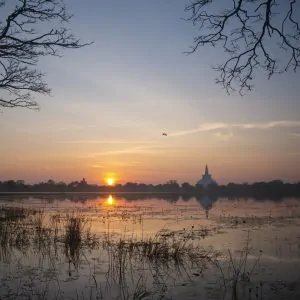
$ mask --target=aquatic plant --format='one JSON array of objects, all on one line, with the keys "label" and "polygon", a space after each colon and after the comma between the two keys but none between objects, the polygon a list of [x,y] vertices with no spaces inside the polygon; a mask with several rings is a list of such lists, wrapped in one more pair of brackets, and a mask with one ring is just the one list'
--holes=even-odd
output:
[{"label": "aquatic plant", "polygon": [[[251,294],[253,290],[252,277],[258,265],[263,251],[259,251],[258,255],[254,261],[255,262],[250,263],[249,256],[252,252],[250,244],[251,241],[250,236],[250,232],[248,231],[246,242],[244,247],[238,252],[240,253],[237,259],[229,248],[227,254],[217,258],[213,261],[219,272],[225,295],[228,291],[230,293],[233,300],[238,300],[247,299],[244,297],[248,296],[251,300]],[[246,287],[248,287],[248,295],[245,294],[246,290]],[[262,287],[260,284],[260,288]],[[256,294],[258,293],[256,290]]]}]

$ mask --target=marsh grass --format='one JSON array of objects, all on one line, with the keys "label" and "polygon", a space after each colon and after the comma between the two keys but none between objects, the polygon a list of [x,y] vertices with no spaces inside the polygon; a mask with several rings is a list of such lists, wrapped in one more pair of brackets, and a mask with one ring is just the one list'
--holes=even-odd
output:
[{"label": "marsh grass", "polygon": [[127,239],[123,237],[113,242],[108,242],[103,245],[106,249],[114,253],[114,258],[118,257],[122,261],[121,257],[127,257],[131,259],[133,258],[139,261],[147,260],[148,262],[158,264],[162,266],[167,266],[171,263],[175,265],[179,265],[188,262],[196,262],[208,258],[210,258],[217,253],[211,250],[204,250],[194,239],[192,231],[183,236],[181,231],[173,231],[161,230],[156,235],[144,238],[134,238],[132,237]]},{"label": "marsh grass", "polygon": [[28,216],[36,212],[33,210],[27,210],[21,207],[6,207],[2,206],[0,209],[0,260],[8,260],[11,256],[11,249],[14,248],[24,253],[30,246],[29,229],[23,226],[24,222]]},{"label": "marsh grass", "polygon": [[72,214],[47,216],[43,210],[36,210],[13,207],[0,207],[0,261],[3,260],[9,261],[14,250],[18,250],[25,255],[29,250],[42,257],[47,257],[53,260],[53,256],[58,257],[59,253],[65,253],[66,256],[74,261],[78,261],[81,251],[85,249],[94,249],[100,244],[95,235],[91,234],[90,224],[86,219],[79,214]]},{"label": "marsh grass", "polygon": [[86,222],[86,220],[80,217],[76,216],[67,216],[66,220],[65,231],[64,241],[65,249],[65,255],[74,262],[78,262],[80,254],[80,249],[82,248],[83,234],[84,226]]},{"label": "marsh grass", "polygon": [[[230,250],[222,256],[214,250],[201,247],[201,240],[211,234],[210,230],[206,228],[190,228],[177,231],[162,230],[153,236],[137,238],[139,237],[121,235],[117,238],[111,234],[103,238],[93,234],[91,228],[91,221],[82,214],[78,213],[67,214],[63,213],[50,215],[41,210],[31,210],[10,208],[6,207],[0,211],[0,260],[9,259],[14,249],[25,253],[31,249],[34,253],[48,258],[48,271],[57,274],[61,265],[59,261],[61,257],[67,258],[69,265],[69,278],[73,280],[71,264],[78,270],[82,260],[89,265],[91,282],[90,291],[90,296],[78,294],[79,299],[113,299],[126,300],[149,299],[164,299],[170,289],[171,284],[178,283],[182,278],[199,283],[205,271],[213,267],[217,269],[216,275],[221,287],[224,298],[233,300],[252,299],[262,299],[263,284],[254,280],[262,253],[259,253],[255,260],[249,259],[252,254],[250,234],[248,231],[246,244],[238,254]],[[86,253],[92,250],[105,258],[105,265],[97,266],[101,271],[102,276],[93,271],[92,264],[87,258]],[[59,279],[53,275],[53,279],[57,281],[57,290],[53,291],[46,284],[43,290],[38,291],[39,297],[34,297],[34,291],[29,290],[32,299],[52,299],[50,295],[59,294]],[[115,297],[110,297],[111,291],[115,292]],[[19,289],[26,289],[25,285]]]},{"label": "marsh grass", "polygon": [[28,212],[25,208],[21,207],[13,207],[7,206],[4,206],[0,207],[0,221],[4,221],[2,220],[9,221],[17,221],[26,218],[28,214]]},{"label": "marsh grass", "polygon": [[179,266],[188,262],[195,263],[210,254],[204,252],[194,241],[196,232],[197,238],[207,236],[207,230],[204,230],[200,233],[193,229],[173,232],[164,229],[160,231],[153,237],[143,238],[139,239],[134,237],[128,239],[122,236],[118,239],[109,237],[102,241],[93,234],[91,230],[91,222],[81,214],[58,214],[47,216],[43,210],[29,210],[22,208],[10,207],[3,207],[1,211],[0,232],[0,241],[1,249],[9,252],[15,249],[25,252],[30,248],[36,253],[40,253],[45,256],[50,254],[51,250],[57,254],[62,250],[66,257],[74,261],[78,261],[82,251],[99,248],[106,249],[111,260],[118,263],[120,270],[125,269],[126,262],[132,260],[141,261],[166,267],[171,264]]},{"label": "marsh grass", "polygon": [[[109,262],[107,274],[106,275],[108,287],[119,286],[119,299],[143,299],[151,296],[151,299],[164,299],[168,290],[168,282],[173,281],[178,281],[183,277],[191,279],[193,273],[199,276],[207,268],[210,261],[216,256],[216,252],[211,249],[207,250],[203,249],[195,240],[191,231],[185,231],[184,236],[180,230],[176,232],[165,230],[161,230],[154,237],[138,238],[131,237],[127,239],[123,236],[116,240],[106,240],[102,246],[107,252]],[[153,287],[150,292],[147,288],[149,285]],[[148,277],[148,285],[145,284]],[[134,290],[131,289],[134,285]]]},{"label": "marsh grass", "polygon": [[96,236],[91,233],[91,224],[87,219],[80,215],[73,214],[71,215],[67,215],[65,219],[64,232],[63,240],[64,246],[65,256],[69,259],[69,263],[72,261],[75,266],[78,267],[79,259],[80,261],[80,256],[85,250],[94,249],[98,247],[100,243]]},{"label": "marsh grass", "polygon": [[214,263],[218,270],[220,274],[220,279],[222,283],[224,296],[228,293],[231,295],[231,299],[233,300],[252,299],[252,295],[255,289],[255,299],[262,299],[262,282],[260,282],[258,286],[253,280],[253,276],[259,264],[262,255],[262,251],[260,250],[255,260],[250,262],[249,257],[252,253],[252,250],[250,244],[251,241],[250,236],[250,232],[248,231],[246,242],[244,247],[239,252],[239,257],[235,257],[232,252],[232,251],[228,249],[228,253],[221,258],[217,258]]}]

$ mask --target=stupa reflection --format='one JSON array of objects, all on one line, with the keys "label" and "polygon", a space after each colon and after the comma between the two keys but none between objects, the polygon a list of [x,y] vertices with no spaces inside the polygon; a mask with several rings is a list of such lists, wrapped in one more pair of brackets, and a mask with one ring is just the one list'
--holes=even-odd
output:
[{"label": "stupa reflection", "polygon": [[207,196],[209,195],[206,195],[202,196],[197,196],[196,199],[203,208],[205,211],[206,216],[207,220],[209,216],[209,211],[212,209],[213,205],[213,203],[217,201],[217,197]]}]

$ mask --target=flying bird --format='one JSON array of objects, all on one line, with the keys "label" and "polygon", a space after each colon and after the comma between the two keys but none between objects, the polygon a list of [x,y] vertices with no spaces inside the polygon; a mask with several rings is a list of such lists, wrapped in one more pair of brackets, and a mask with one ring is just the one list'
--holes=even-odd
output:
[{"label": "flying bird", "polygon": [[162,134],[163,136],[167,136],[167,133],[163,132]]}]

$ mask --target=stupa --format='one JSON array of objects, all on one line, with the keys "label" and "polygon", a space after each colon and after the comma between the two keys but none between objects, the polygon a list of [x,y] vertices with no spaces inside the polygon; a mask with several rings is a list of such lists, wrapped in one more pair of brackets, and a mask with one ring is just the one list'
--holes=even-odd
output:
[{"label": "stupa", "polygon": [[206,174],[202,175],[202,179],[199,180],[196,184],[196,185],[200,185],[204,187],[206,187],[211,184],[217,184],[217,183],[212,177],[209,173],[207,164],[205,168],[205,173]]}]

